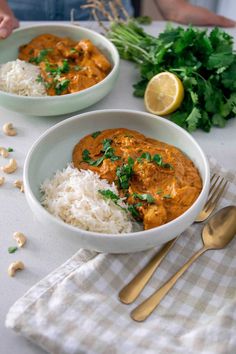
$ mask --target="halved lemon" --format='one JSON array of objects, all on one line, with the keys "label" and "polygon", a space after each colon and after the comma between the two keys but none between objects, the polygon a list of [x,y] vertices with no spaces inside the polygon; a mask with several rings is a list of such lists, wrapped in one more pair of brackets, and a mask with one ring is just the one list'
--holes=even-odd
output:
[{"label": "halved lemon", "polygon": [[173,112],[180,107],[181,104],[184,97],[184,89],[183,85],[181,81],[175,74],[168,72],[163,72],[154,76],[149,82],[145,91],[144,100],[145,105],[148,111],[157,115],[165,115],[169,114]]}]

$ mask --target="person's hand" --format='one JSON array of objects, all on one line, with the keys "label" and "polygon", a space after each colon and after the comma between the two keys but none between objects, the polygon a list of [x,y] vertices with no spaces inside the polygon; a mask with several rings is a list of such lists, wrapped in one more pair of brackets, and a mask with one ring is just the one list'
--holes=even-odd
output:
[{"label": "person's hand", "polygon": [[228,27],[232,27],[236,26],[236,22],[223,16],[218,15],[203,7],[193,5],[184,0],[156,0],[161,13],[166,20],[177,22],[183,24],[189,24],[203,26],[211,26]]},{"label": "person's hand", "polygon": [[0,9],[0,39],[4,39],[10,35],[15,28],[19,27],[19,23],[18,21],[12,13],[8,13],[2,12]]}]

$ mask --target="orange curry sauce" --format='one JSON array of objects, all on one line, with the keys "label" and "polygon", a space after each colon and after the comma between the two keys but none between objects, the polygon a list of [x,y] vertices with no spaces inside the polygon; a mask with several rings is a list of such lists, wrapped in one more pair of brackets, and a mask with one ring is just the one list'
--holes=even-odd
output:
[{"label": "orange curry sauce", "polygon": [[81,169],[89,169],[97,173],[103,178],[110,182],[115,182],[119,191],[120,197],[126,196],[128,204],[132,207],[131,211],[136,218],[143,221],[144,229],[149,229],[166,223],[174,219],[183,213],[194,203],[201,191],[202,187],[202,182],[198,171],[191,160],[177,148],[173,146],[147,137],[135,131],[122,128],[117,129],[109,129],[86,136],[74,147],[72,158],[75,167]]},{"label": "orange curry sauce", "polygon": [[27,61],[40,67],[41,74],[37,80],[44,82],[48,95],[56,95],[67,94],[79,91],[95,85],[106,77],[109,73],[111,69],[111,65],[108,60],[90,40],[86,39],[81,40],[78,42],[68,38],[61,38],[51,34],[43,34],[33,39],[30,43],[23,45],[19,48],[19,53],[18,58],[21,60]]}]

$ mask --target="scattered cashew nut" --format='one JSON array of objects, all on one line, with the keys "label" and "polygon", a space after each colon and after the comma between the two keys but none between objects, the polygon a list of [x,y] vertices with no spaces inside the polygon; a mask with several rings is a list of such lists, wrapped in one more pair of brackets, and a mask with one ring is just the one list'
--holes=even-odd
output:
[{"label": "scattered cashew nut", "polygon": [[9,154],[8,150],[3,147],[0,147],[0,155],[4,157],[5,158],[6,158],[10,155]]},{"label": "scattered cashew nut", "polygon": [[24,193],[24,188],[23,181],[21,180],[15,180],[14,185],[16,188],[20,189],[20,192]]},{"label": "scattered cashew nut", "polygon": [[5,178],[1,176],[0,179],[0,186],[4,184],[5,180]]},{"label": "scattered cashew nut", "polygon": [[13,237],[16,241],[17,242],[19,247],[23,247],[23,246],[26,242],[26,237],[23,233],[19,232],[15,232],[13,235]]},{"label": "scattered cashew nut", "polygon": [[15,159],[10,159],[8,164],[6,165],[1,167],[2,171],[9,174],[9,173],[13,173],[17,168],[17,163]]},{"label": "scattered cashew nut", "polygon": [[15,128],[14,128],[12,123],[5,123],[3,126],[3,131],[6,135],[11,136],[15,136],[17,133]]},{"label": "scattered cashew nut", "polygon": [[16,261],[16,262],[11,263],[8,268],[8,275],[12,277],[14,276],[17,270],[23,270],[25,268],[24,263],[20,261]]}]

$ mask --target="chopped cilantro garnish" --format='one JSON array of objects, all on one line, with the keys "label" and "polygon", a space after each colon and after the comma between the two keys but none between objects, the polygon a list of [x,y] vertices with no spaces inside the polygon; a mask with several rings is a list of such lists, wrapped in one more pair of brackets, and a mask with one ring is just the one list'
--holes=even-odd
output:
[{"label": "chopped cilantro garnish", "polygon": [[129,187],[129,182],[133,174],[133,169],[134,161],[130,156],[128,159],[128,163],[117,167],[116,174],[118,178],[118,184],[120,188],[124,189],[128,189]]},{"label": "chopped cilantro garnish", "polygon": [[57,82],[55,86],[55,90],[57,95],[60,95],[63,91],[67,89],[70,82],[70,80],[68,79],[64,79],[62,80]]},{"label": "chopped cilantro garnish", "polygon": [[83,149],[82,155],[83,161],[86,162],[92,166],[99,166],[102,162],[104,160],[104,156],[103,156],[96,160],[92,160],[90,157],[90,153],[86,148],[84,151]]},{"label": "chopped cilantro garnish", "polygon": [[167,163],[163,163],[163,160],[161,155],[160,154],[156,154],[152,157],[150,153],[148,152],[144,152],[141,156],[137,158],[137,161],[140,163],[142,163],[143,159],[145,159],[149,162],[154,162],[159,166],[164,168],[173,169],[173,166],[171,164]]},{"label": "chopped cilantro garnish", "polygon": [[66,73],[69,72],[70,68],[69,64],[67,60],[68,59],[64,59],[61,65],[53,64],[46,62],[46,71],[55,78],[58,79],[62,73]]},{"label": "chopped cilantro garnish", "polygon": [[51,53],[52,49],[50,48],[46,49],[44,49],[40,51],[39,55],[36,57],[32,57],[28,60],[32,63],[32,62],[38,64],[43,61],[45,60],[45,58],[50,51]]},{"label": "chopped cilantro garnish", "polygon": [[84,151],[83,149],[82,155],[83,161],[88,162],[92,159],[90,159],[90,154],[89,150],[85,149]]},{"label": "chopped cilantro garnish", "polygon": [[91,134],[91,135],[94,139],[101,134],[101,131],[97,131]]},{"label": "chopped cilantro garnish", "polygon": [[107,190],[98,190],[98,191],[101,195],[107,199],[109,199],[115,202],[116,202],[120,199],[119,196],[118,196],[110,190],[109,189]]},{"label": "chopped cilantro garnish", "polygon": [[109,189],[107,190],[98,190],[98,191],[105,199],[112,200],[118,207],[127,212],[127,209],[118,204],[118,203],[120,200],[119,196],[118,196],[110,190]]},{"label": "chopped cilantro garnish", "polygon": [[167,195],[163,195],[163,198],[167,199],[171,199],[173,197],[169,194],[165,194]]},{"label": "chopped cilantro garnish", "polygon": [[162,166],[162,167],[167,168],[173,170],[173,166],[171,164],[167,163],[163,163]]},{"label": "chopped cilantro garnish", "polygon": [[134,197],[144,201],[146,201],[151,204],[152,203],[156,202],[155,201],[155,198],[150,194],[145,194],[147,193],[143,194],[133,193],[133,195]]},{"label": "chopped cilantro garnish", "polygon": [[128,210],[131,214],[136,220],[141,220],[141,218],[138,209],[137,211],[137,207],[143,206],[142,205],[142,203],[135,203],[137,204],[132,204],[128,206]]},{"label": "chopped cilantro garnish", "polygon": [[102,151],[104,152],[104,156],[105,158],[109,158],[111,161],[115,161],[119,159],[120,159],[120,157],[115,155],[114,153],[114,149],[111,146],[112,140],[110,139],[104,139],[103,142],[103,147]]},{"label": "chopped cilantro garnish", "polygon": [[162,156],[158,154],[156,154],[152,157],[154,158],[152,159],[157,165],[162,166],[163,164]]},{"label": "chopped cilantro garnish", "polygon": [[77,52],[76,48],[70,48],[70,52],[72,53],[76,53]]},{"label": "chopped cilantro garnish", "polygon": [[104,159],[110,159],[111,161],[115,161],[119,159],[120,159],[120,157],[115,155],[114,153],[114,149],[111,146],[112,139],[104,139],[103,141],[103,145],[102,152],[105,154],[96,160],[92,160],[90,156],[90,152],[86,149],[82,152],[82,156],[83,160],[84,161],[88,163],[92,166],[98,166],[102,163]]},{"label": "chopped cilantro garnish", "polygon": [[61,66],[58,67],[58,69],[60,72],[61,73],[65,73],[69,72],[70,68],[67,60],[65,59],[64,59]]},{"label": "chopped cilantro garnish", "polygon": [[41,75],[38,75],[37,79],[36,77],[36,82],[40,83],[43,82],[43,79]]},{"label": "chopped cilantro garnish", "polygon": [[161,194],[163,192],[162,189],[158,189],[156,193],[157,194]]},{"label": "chopped cilantro garnish", "polygon": [[13,152],[14,151],[13,148],[9,147],[7,149],[8,152]]},{"label": "chopped cilantro garnish", "polygon": [[8,247],[8,253],[13,254],[11,253],[15,253],[18,249],[18,247]]}]

